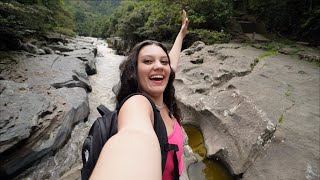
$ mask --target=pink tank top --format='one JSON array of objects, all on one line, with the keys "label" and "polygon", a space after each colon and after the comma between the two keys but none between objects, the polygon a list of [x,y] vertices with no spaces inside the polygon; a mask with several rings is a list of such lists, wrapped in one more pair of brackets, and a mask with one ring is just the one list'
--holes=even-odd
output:
[{"label": "pink tank top", "polygon": [[[168,143],[173,144],[177,144],[179,148],[179,151],[177,151],[178,162],[179,168],[179,173],[181,176],[183,169],[183,161],[182,157],[183,149],[183,143],[184,139],[182,129],[180,125],[178,123],[176,119],[175,120],[174,125],[172,133],[168,135]],[[174,168],[173,159],[173,151],[169,151],[167,157],[165,168],[162,176],[162,180],[172,180],[172,173]]]}]

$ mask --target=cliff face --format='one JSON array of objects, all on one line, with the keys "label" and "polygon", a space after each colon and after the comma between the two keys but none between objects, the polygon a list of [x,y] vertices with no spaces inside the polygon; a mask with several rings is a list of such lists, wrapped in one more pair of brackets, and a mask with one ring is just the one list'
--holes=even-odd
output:
[{"label": "cliff face", "polygon": [[[207,151],[207,156],[216,156],[224,158],[230,165],[234,172],[239,175],[243,174],[244,179],[316,179],[320,177],[319,142],[320,114],[319,110],[320,98],[319,80],[320,70],[316,64],[300,60],[296,57],[291,55],[279,54],[264,56],[265,51],[241,44],[225,44],[206,46],[201,42],[196,42],[193,46],[181,52],[181,58],[175,84],[178,98],[184,114],[184,123],[194,124],[200,128],[203,134]],[[319,51],[313,51],[317,55],[319,59]],[[301,52],[312,51],[308,48]]]}]

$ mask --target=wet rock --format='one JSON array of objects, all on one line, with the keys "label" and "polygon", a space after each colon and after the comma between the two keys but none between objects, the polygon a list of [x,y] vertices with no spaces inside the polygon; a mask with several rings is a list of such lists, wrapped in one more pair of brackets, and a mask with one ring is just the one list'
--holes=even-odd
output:
[{"label": "wet rock", "polygon": [[37,50],[38,50],[36,46],[35,46],[30,43],[27,43],[22,45],[22,49],[32,54],[37,54]]},{"label": "wet rock", "polygon": [[83,49],[79,50],[76,50],[75,53],[65,53],[63,54],[72,57],[78,58],[80,60],[84,62],[85,67],[85,71],[87,75],[93,75],[97,73],[96,66],[96,62],[94,54],[94,48],[92,51],[89,49]]},{"label": "wet rock", "polygon": [[122,55],[127,55],[129,53],[130,49],[130,44],[127,42],[123,40],[119,37],[115,37],[111,38],[107,38],[107,42],[110,48],[115,49],[117,54]]},{"label": "wet rock", "polygon": [[[47,54],[55,54],[53,50],[51,48],[47,47],[42,47],[42,48],[45,52]],[[61,52],[60,51],[60,53],[61,53]]]},{"label": "wet rock", "polygon": [[42,49],[38,49],[37,52],[38,53],[36,54],[43,55],[47,53]]},{"label": "wet rock", "polygon": [[96,62],[95,59],[97,53],[97,49],[96,48],[94,49],[84,56],[79,56],[78,58],[84,61],[85,61],[85,70],[88,75],[92,75],[97,73],[95,62]]}]

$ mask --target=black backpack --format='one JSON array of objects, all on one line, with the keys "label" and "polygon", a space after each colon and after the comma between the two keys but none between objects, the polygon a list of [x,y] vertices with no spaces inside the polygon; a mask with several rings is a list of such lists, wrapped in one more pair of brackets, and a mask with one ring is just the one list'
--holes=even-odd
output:
[{"label": "black backpack", "polygon": [[[98,117],[90,129],[88,136],[85,140],[82,149],[82,157],[83,167],[81,170],[81,180],[88,180],[92,172],[98,159],[100,153],[104,145],[108,139],[117,133],[117,127],[118,123],[117,120],[117,116],[118,112],[125,101],[132,96],[137,94],[131,94],[122,101],[115,111],[111,111],[103,105],[99,105],[97,108],[102,117]],[[178,161],[176,153],[179,150],[177,144],[169,144],[167,136],[166,128],[159,111],[153,102],[149,97],[144,94],[139,94],[140,95],[144,95],[150,102],[152,106],[154,114],[154,129],[159,141],[160,146],[161,150],[162,164],[162,173],[165,167],[168,151],[174,150],[174,154],[173,158],[174,164],[173,180],[178,180],[179,178]]]}]

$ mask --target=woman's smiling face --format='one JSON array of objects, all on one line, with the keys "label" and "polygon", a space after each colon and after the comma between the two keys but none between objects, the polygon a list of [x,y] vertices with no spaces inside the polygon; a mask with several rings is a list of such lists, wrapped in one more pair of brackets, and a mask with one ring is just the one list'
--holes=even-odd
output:
[{"label": "woman's smiling face", "polygon": [[139,89],[144,92],[151,96],[158,96],[163,94],[167,85],[169,79],[171,68],[170,70],[169,59],[165,51],[160,47],[154,44],[150,45],[147,45],[142,48],[139,53],[138,58],[138,66],[137,70],[138,80]]}]

